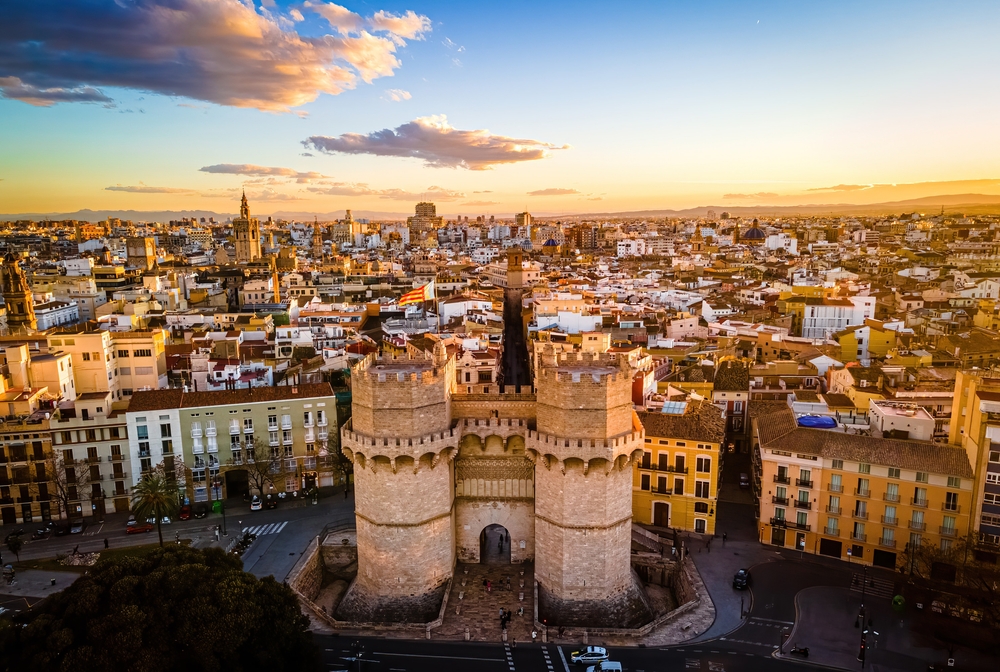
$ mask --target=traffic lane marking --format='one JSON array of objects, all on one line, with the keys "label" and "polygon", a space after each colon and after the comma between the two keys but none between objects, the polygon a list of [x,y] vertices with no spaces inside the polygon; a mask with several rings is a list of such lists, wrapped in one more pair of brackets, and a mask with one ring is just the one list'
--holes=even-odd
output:
[{"label": "traffic lane marking", "polygon": [[487,662],[493,662],[506,664],[506,659],[496,658],[489,658],[452,656],[420,654],[385,652],[373,652],[369,655],[421,658],[449,660],[465,660]]}]

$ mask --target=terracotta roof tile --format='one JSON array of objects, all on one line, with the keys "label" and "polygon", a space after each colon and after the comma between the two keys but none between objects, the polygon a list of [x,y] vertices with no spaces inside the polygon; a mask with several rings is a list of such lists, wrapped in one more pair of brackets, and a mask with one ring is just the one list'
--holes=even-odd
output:
[{"label": "terracotta roof tile", "polygon": [[326,397],[333,397],[334,393],[329,383],[291,385],[289,386],[261,387],[251,389],[187,392],[177,389],[156,390],[134,392],[128,408],[129,413],[178,408],[193,408],[209,406],[269,402],[291,399]]},{"label": "terracotta roof tile", "polygon": [[691,401],[684,415],[675,415],[658,412],[643,412],[638,414],[648,436],[720,443],[724,441],[726,424],[721,409],[707,402],[695,403]]}]

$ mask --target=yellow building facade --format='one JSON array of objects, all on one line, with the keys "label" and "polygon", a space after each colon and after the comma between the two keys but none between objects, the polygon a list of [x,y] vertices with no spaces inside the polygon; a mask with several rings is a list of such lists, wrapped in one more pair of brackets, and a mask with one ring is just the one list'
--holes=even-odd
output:
[{"label": "yellow building facade", "polygon": [[720,469],[722,456],[721,450],[725,437],[725,420],[719,407],[703,402],[667,402],[668,412],[648,412],[638,414],[646,432],[643,456],[633,464],[632,514],[634,522],[706,534],[714,534]]},{"label": "yellow building facade", "polygon": [[759,472],[760,528],[760,542],[895,570],[909,545],[930,545],[945,549],[970,530],[974,475],[964,450],[928,442],[892,440],[825,430],[798,428],[794,414],[788,408],[755,419],[755,469]]}]

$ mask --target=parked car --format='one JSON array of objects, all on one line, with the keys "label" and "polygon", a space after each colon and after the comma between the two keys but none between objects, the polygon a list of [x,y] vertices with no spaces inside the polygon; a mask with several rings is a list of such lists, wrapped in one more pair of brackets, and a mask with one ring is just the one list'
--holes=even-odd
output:
[{"label": "parked car", "polygon": [[69,526],[69,534],[78,534],[83,532],[86,526],[86,522],[81,518],[79,519],[71,520]]},{"label": "parked car", "polygon": [[739,569],[734,576],[732,584],[734,589],[743,590],[749,588],[752,583],[752,578],[749,569]]},{"label": "parked car", "polygon": [[51,530],[47,528],[41,528],[34,531],[33,532],[30,539],[35,540],[39,540],[48,538],[51,534]]},{"label": "parked car", "polygon": [[594,665],[592,665],[587,668],[587,672],[622,672],[623,668],[620,662],[604,660]]},{"label": "parked car", "polygon": [[[168,516],[163,516],[160,520],[161,525],[171,524],[171,520]],[[147,518],[147,522],[154,525],[156,524],[156,517]]]},{"label": "parked car", "polygon": [[193,512],[193,517],[196,519],[202,519],[208,516],[209,511],[207,505],[204,503],[199,503],[194,506]]},{"label": "parked car", "polygon": [[191,506],[185,505],[180,507],[178,519],[182,521],[189,520],[192,515],[192,511]]},{"label": "parked car", "polygon": [[748,473],[741,473],[739,479],[740,477],[740,488],[746,488],[750,487],[750,478]]},{"label": "parked car", "polygon": [[130,521],[126,528],[126,534],[148,533],[154,529],[154,525],[148,522],[143,523],[139,523],[136,521]]},{"label": "parked car", "polygon": [[265,508],[269,509],[273,509],[277,508],[279,502],[278,498],[271,494],[269,494],[265,497],[264,504]]},{"label": "parked car", "polygon": [[608,660],[608,653],[607,648],[595,646],[588,646],[573,652],[570,655],[571,662],[582,664],[593,664]]},{"label": "parked car", "polygon": [[262,500],[258,495],[254,495],[251,500],[250,507],[250,511],[260,511],[262,508]]}]

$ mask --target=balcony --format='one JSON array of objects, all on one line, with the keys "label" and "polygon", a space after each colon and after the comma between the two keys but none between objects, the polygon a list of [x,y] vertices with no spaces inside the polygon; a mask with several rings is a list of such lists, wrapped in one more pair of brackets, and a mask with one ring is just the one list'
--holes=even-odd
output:
[{"label": "balcony", "polygon": [[828,505],[825,512],[833,514],[838,515],[842,513],[842,508],[839,506],[832,506]]},{"label": "balcony", "polygon": [[851,540],[865,542],[867,538],[867,535],[863,533],[856,533],[852,532],[851,537],[850,535]]},{"label": "balcony", "polygon": [[126,480],[128,477],[127,472],[120,472],[116,473],[113,473],[111,478],[113,479],[111,480]]},{"label": "balcony", "polygon": [[192,428],[191,431],[191,438],[202,438],[203,434],[203,432],[201,428]]},{"label": "balcony", "polygon": [[855,510],[852,514],[853,518],[861,520],[868,520],[868,511],[863,511]]},{"label": "balcony", "polygon": [[788,523],[788,520],[784,518],[778,518],[772,517],[770,520],[770,525],[778,527],[786,527]]},{"label": "balcony", "polygon": [[[674,465],[666,465],[662,466],[650,463],[648,464],[640,464],[640,470],[649,470],[667,473],[672,473],[687,474],[689,470],[687,467],[678,467]],[[326,434],[324,432],[320,434]]]},{"label": "balcony", "polygon": [[828,527],[823,528],[823,534],[827,536],[839,537],[839,529],[836,527]]},{"label": "balcony", "polygon": [[328,426],[328,420],[326,416],[324,415],[318,419],[317,424],[320,427],[324,427]]},{"label": "balcony", "polygon": [[900,501],[900,497],[898,493],[883,493],[883,501],[897,503]]},{"label": "balcony", "polygon": [[312,428],[306,428],[304,436],[304,440],[310,443],[315,441],[315,436],[314,432]]},{"label": "balcony", "polygon": [[209,444],[207,448],[207,452],[210,453],[217,453],[218,451],[218,444]]},{"label": "balcony", "polygon": [[889,538],[881,537],[878,541],[879,546],[890,548],[895,548],[896,544],[896,540],[894,538],[890,539]]},{"label": "balcony", "polygon": [[291,420],[284,421],[284,419],[281,424],[281,429],[286,430],[290,430],[292,429],[292,425]]},{"label": "balcony", "polygon": [[109,459],[113,462],[121,462],[125,459],[123,455],[119,454],[112,454]]},{"label": "balcony", "polygon": [[192,453],[195,454],[203,454],[204,452],[204,447],[201,445],[196,445],[192,447]]},{"label": "balcony", "polygon": [[810,531],[811,527],[809,524],[804,524],[791,521],[787,521],[787,527],[793,529],[805,531]]},{"label": "balcony", "polygon": [[828,484],[828,490],[831,492],[842,493],[844,489],[842,484],[834,484],[830,483],[832,484]]},{"label": "balcony", "polygon": [[800,509],[811,510],[811,502],[806,500],[795,499],[794,502],[794,507]]},{"label": "balcony", "polygon": [[251,434],[255,431],[253,425],[247,426],[245,425],[243,428],[243,432],[247,434]]},{"label": "balcony", "polygon": [[774,475],[773,480],[775,483],[779,483],[789,485],[791,482],[790,476],[777,474],[778,475]]},{"label": "balcony", "polygon": [[319,441],[323,442],[327,441],[329,436],[328,432],[324,431],[320,431],[317,436]]},{"label": "balcony", "polygon": [[860,497],[868,498],[870,495],[870,489],[864,489],[856,488],[854,491],[855,496]]},{"label": "balcony", "polygon": [[782,497],[772,496],[772,503],[787,506],[789,501],[787,497]]},{"label": "balcony", "polygon": [[667,495],[673,495],[673,489],[668,487],[664,488],[659,488],[655,486],[650,487],[650,492],[654,494]]},{"label": "balcony", "polygon": [[911,504],[916,507],[926,508],[928,505],[928,501],[929,500],[925,499],[911,498]]},{"label": "balcony", "polygon": [[943,527],[943,526],[939,528],[939,535],[947,537],[957,537],[957,528],[953,527]]},{"label": "balcony", "polygon": [[217,436],[217,428],[213,426],[211,426],[205,429],[205,436],[208,437],[213,437]]},{"label": "balcony", "polygon": [[270,424],[269,422],[268,427],[268,431],[278,431],[278,426],[275,422],[275,424]]},{"label": "balcony", "polygon": [[882,524],[887,525],[896,526],[898,523],[898,517],[890,517],[883,515],[881,519]]},{"label": "balcony", "polygon": [[286,446],[291,446],[294,442],[294,438],[292,437],[284,437],[282,440],[282,444]]},{"label": "balcony", "polygon": [[942,506],[942,511],[959,513],[961,507],[957,503],[945,502]]},{"label": "balcony", "polygon": [[307,417],[306,417],[304,421],[303,426],[307,428],[314,427],[314,423],[313,419],[311,416]]},{"label": "balcony", "polygon": [[237,424],[233,424],[235,425],[230,425],[230,435],[237,435],[241,433],[241,429],[239,425]]},{"label": "balcony", "polygon": [[147,450],[142,450],[138,451],[138,456],[141,458],[146,458],[150,457],[150,452]]},{"label": "balcony", "polygon": [[910,530],[923,531],[926,529],[926,523],[922,522],[918,522],[911,520],[907,523]]},{"label": "balcony", "polygon": [[796,486],[800,487],[809,488],[813,487],[813,480],[799,479],[798,477],[795,481]]}]

